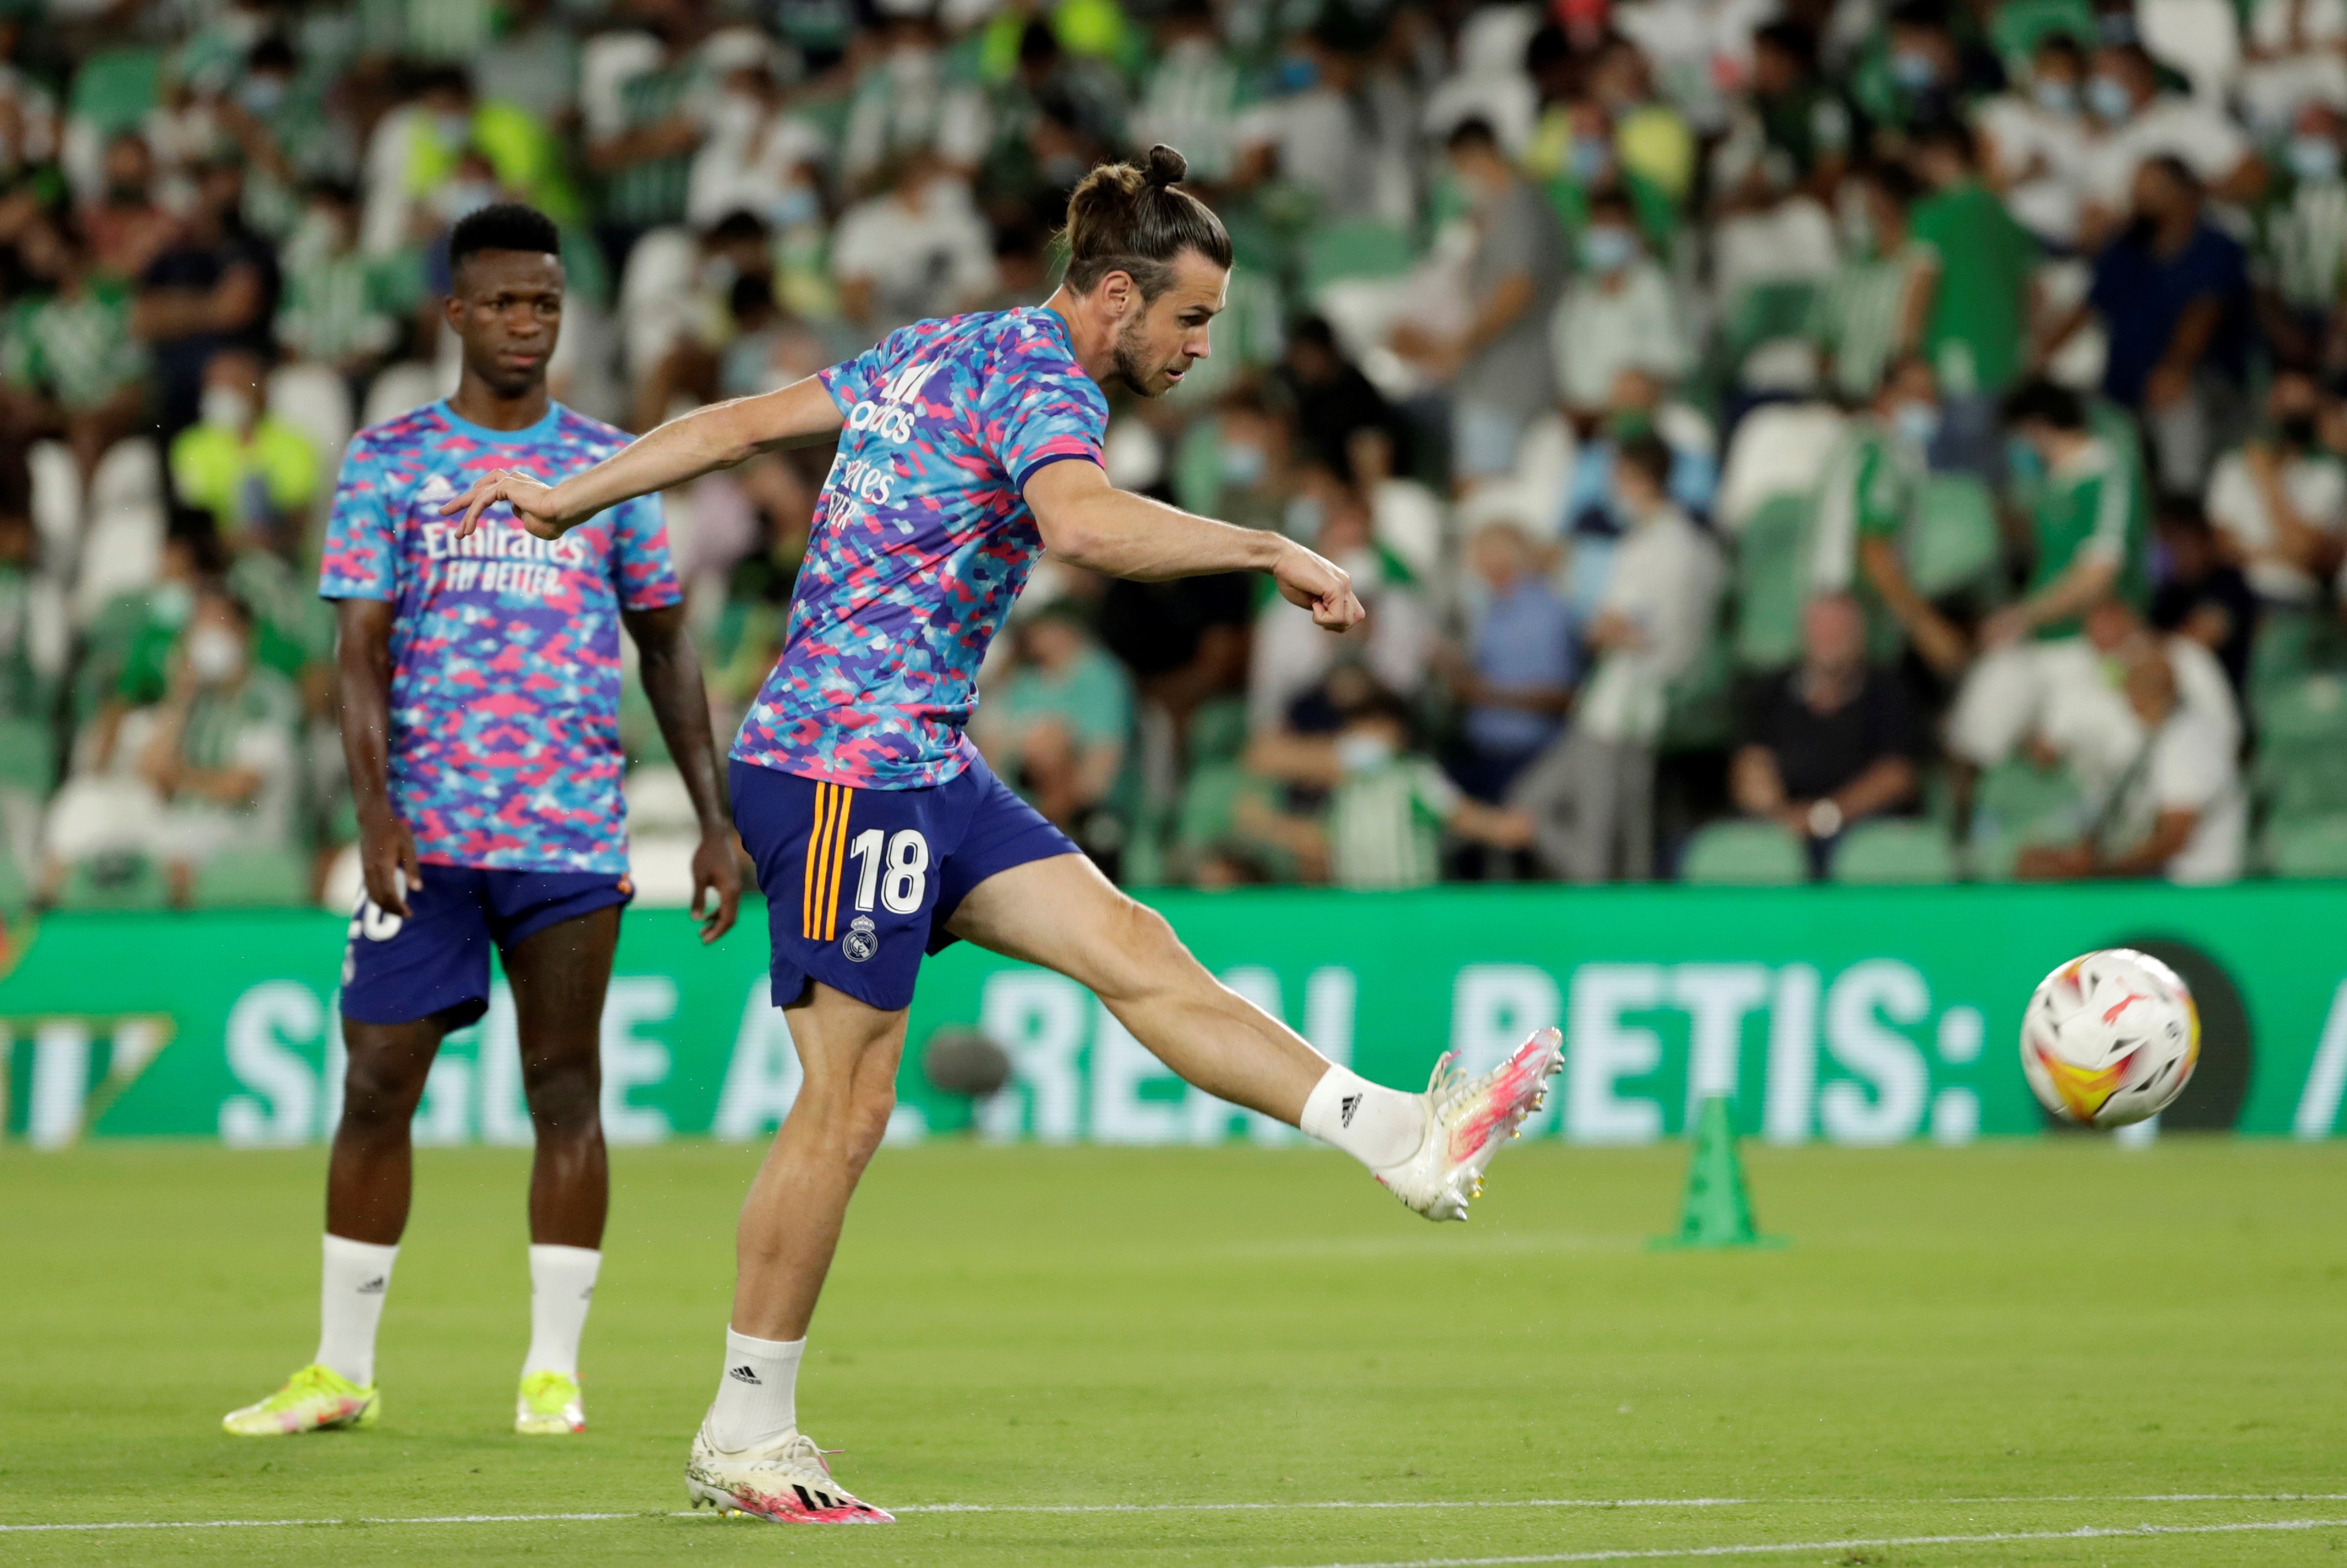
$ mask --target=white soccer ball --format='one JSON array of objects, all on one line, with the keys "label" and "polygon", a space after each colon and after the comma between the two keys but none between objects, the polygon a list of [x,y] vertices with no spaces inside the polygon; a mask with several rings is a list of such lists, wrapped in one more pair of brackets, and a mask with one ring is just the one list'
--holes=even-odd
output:
[{"label": "white soccer ball", "polygon": [[2137,950],[2115,948],[2092,952],[2062,965],[2038,985],[2025,1013],[2019,1039],[2023,1066],[2032,1090],[2047,1111],[2066,1121],[2104,1129],[2122,1126],[2155,1116],[2176,1099],[2194,1071],[2199,1044],[2199,1021],[2188,988],[2168,966]]}]

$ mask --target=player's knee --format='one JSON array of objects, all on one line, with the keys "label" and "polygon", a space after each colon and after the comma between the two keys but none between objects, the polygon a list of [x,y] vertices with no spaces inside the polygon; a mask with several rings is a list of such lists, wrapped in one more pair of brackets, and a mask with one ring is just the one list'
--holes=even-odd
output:
[{"label": "player's knee", "polygon": [[421,1095],[425,1073],[403,1062],[394,1063],[353,1055],[345,1073],[340,1131],[343,1134],[371,1139],[403,1136]]},{"label": "player's knee", "polygon": [[525,1076],[525,1093],[536,1133],[541,1138],[590,1136],[600,1124],[600,1074],[598,1063],[590,1057],[545,1065]]},{"label": "player's knee", "polygon": [[1187,958],[1188,953],[1168,920],[1157,911],[1120,892],[1110,919],[1104,923],[1101,975],[1093,989],[1104,996],[1128,996],[1147,990],[1163,982],[1172,968]]}]

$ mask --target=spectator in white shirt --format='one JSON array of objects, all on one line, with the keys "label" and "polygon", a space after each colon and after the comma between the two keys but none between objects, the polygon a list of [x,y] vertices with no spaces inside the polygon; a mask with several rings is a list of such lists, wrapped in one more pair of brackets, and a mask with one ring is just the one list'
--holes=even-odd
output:
[{"label": "spectator in white shirt", "polygon": [[2137,728],[2135,756],[2115,781],[2101,791],[2095,823],[2076,843],[2026,848],[2016,864],[2016,874],[2026,879],[2159,876],[2182,884],[2230,882],[2240,876],[2248,815],[2233,744],[2179,696],[2179,681],[2168,640],[2142,643],[2126,669],[2125,698]]},{"label": "spectator in white shirt", "polygon": [[2223,110],[2186,95],[2161,91],[2157,63],[2139,44],[2101,48],[2086,88],[2087,106],[2105,128],[2089,163],[2085,241],[2091,246],[2127,212],[2139,167],[2147,160],[2167,155],[2183,160],[2215,200],[2240,204],[2255,199],[2264,188],[2266,171],[2250,141]]},{"label": "spectator in white shirt", "polygon": [[2323,448],[2318,431],[2321,395],[2313,379],[2303,372],[2285,370],[2276,374],[2267,402],[2272,433],[2229,452],[2215,465],[2204,508],[2260,599],[2278,607],[2311,607],[2347,552],[2347,466]]},{"label": "spectator in white shirt", "polygon": [[1697,662],[1712,634],[1724,573],[1713,542],[1668,497],[1671,453],[1652,436],[1625,443],[1616,461],[1615,483],[1620,509],[1631,523],[1586,640],[1598,660],[1575,708],[1571,729],[1534,759],[1508,793],[1509,804],[1532,815],[1537,825],[1535,853],[1551,874],[1581,883],[1647,877],[1652,865],[1654,772],[1670,686]]},{"label": "spectator in white shirt", "polygon": [[1586,424],[1602,415],[1618,377],[1625,370],[1642,371],[1667,386],[1688,371],[1693,360],[1682,305],[1663,269],[1647,254],[1630,200],[1617,190],[1594,196],[1579,242],[1580,272],[1567,289],[1552,320],[1551,343],[1558,385],[1566,409]]},{"label": "spectator in white shirt", "polygon": [[831,262],[846,315],[872,338],[917,320],[973,309],[993,288],[996,273],[990,234],[964,181],[949,171],[935,152],[919,149],[907,157],[898,177],[886,191],[844,213],[835,232]]},{"label": "spectator in white shirt", "polygon": [[829,157],[827,140],[820,128],[795,111],[789,96],[774,78],[774,45],[755,28],[737,27],[714,35],[704,47],[704,60],[720,74],[719,91],[704,111],[709,135],[692,159],[689,179],[686,219],[696,227],[706,227],[737,210],[749,211],[782,231],[823,220],[820,170]]},{"label": "spectator in white shirt", "polygon": [[1982,139],[1985,171],[2017,221],[2049,244],[2066,248],[2078,243],[2082,210],[2087,200],[2096,143],[2082,102],[2086,57],[2077,42],[2065,33],[2050,33],[2036,49],[2025,85],[1984,101],[1975,112],[1975,128]]}]

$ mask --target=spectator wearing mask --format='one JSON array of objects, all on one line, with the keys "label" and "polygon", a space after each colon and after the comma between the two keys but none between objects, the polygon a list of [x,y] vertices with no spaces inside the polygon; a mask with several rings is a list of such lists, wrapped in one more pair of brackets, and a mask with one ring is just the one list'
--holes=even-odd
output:
[{"label": "spectator wearing mask", "polygon": [[1753,34],[1753,77],[1744,108],[1731,129],[1725,168],[1730,172],[1727,205],[1739,210],[1769,205],[1780,195],[1799,191],[1827,201],[1839,187],[1848,165],[1854,133],[1852,111],[1837,88],[1819,79],[1815,35],[1799,22],[1780,19],[1763,26]]},{"label": "spectator wearing mask", "polygon": [[1911,237],[1934,258],[1919,312],[1920,346],[1935,371],[1947,419],[1934,457],[1941,466],[1965,468],[1993,482],[2001,477],[2001,446],[1996,416],[1998,399],[2014,384],[2023,367],[2034,270],[2039,259],[2038,247],[1981,176],[1976,141],[1961,121],[1944,121],[1924,128],[1914,137],[1913,168],[1932,193],[1912,208]]},{"label": "spectator wearing mask", "polygon": [[2316,102],[2299,109],[2274,185],[2259,210],[2256,237],[2256,301],[2260,327],[2286,364],[2347,369],[2347,314],[2337,310],[2347,289],[2347,171],[2342,171],[2342,138],[2347,136],[2347,117],[2331,104]]},{"label": "spectator wearing mask", "polygon": [[2347,554],[2347,466],[2323,446],[2320,434],[2321,391],[2303,371],[2277,372],[2267,396],[2268,430],[2219,459],[2207,487],[2206,512],[2227,553],[2239,562],[2257,597],[2278,608],[2301,610],[2313,606]]},{"label": "spectator wearing mask", "polygon": [[925,10],[898,9],[888,14],[880,40],[881,49],[858,73],[843,137],[840,174],[852,188],[866,189],[887,168],[919,153],[932,153],[941,165],[968,177],[978,169],[991,138],[990,118],[983,92],[970,84],[951,77],[936,18]]},{"label": "spectator wearing mask", "polygon": [[2082,97],[2086,74],[2085,51],[2069,33],[2049,32],[2034,49],[2026,83],[1980,106],[1973,121],[1980,138],[1983,174],[2018,223],[2047,246],[2065,250],[2077,245],[2089,190],[2095,144]]},{"label": "spectator wearing mask", "polygon": [[155,853],[165,864],[175,904],[189,903],[196,872],[205,861],[226,850],[292,848],[299,707],[284,678],[254,662],[251,614],[237,600],[217,590],[200,596],[174,659],[169,687],[138,763],[138,772],[164,805],[155,833]]},{"label": "spectator wearing mask", "polygon": [[[1917,591],[1907,573],[1906,548],[1920,487],[1942,422],[1935,379],[1928,361],[1911,355],[1892,364],[1866,415],[1858,419],[1825,471],[1814,529],[1811,581],[1831,588],[1854,587],[1877,630],[1871,644],[1879,654],[1886,641],[1905,641],[1938,679],[1953,681],[1969,657],[1968,640],[1944,612]],[[1885,635],[1885,620],[1896,635]]]},{"label": "spectator wearing mask", "polygon": [[2091,163],[2089,210],[2083,237],[2089,246],[2099,244],[2136,199],[2138,173],[2145,163],[2165,157],[2188,169],[2197,183],[2222,200],[2243,204],[2258,198],[2267,174],[2248,138],[2217,103],[2163,89],[2157,65],[2139,43],[2110,45],[2098,51],[2086,89],[2086,105],[2103,128]]},{"label": "spectator wearing mask", "polygon": [[2241,65],[2236,81],[2242,114],[2257,138],[2269,141],[2288,129],[2293,114],[2312,103],[2347,104],[2347,8],[2325,0],[2250,0],[2242,8]]},{"label": "spectator wearing mask", "polygon": [[2005,77],[1993,52],[1979,45],[1961,42],[1951,26],[1947,9],[1933,0],[1906,0],[1892,12],[1889,31],[1888,88],[1872,105],[1884,127],[1901,131],[1958,118],[1976,101],[2003,88]]},{"label": "spectator wearing mask", "polygon": [[2200,186],[2190,169],[2175,158],[2160,157],[2146,161],[2136,177],[2134,221],[2096,257],[2088,297],[2054,330],[2044,352],[2050,356],[2093,313],[2101,319],[2109,343],[2102,389],[2111,400],[2140,415],[2154,445],[2157,478],[2167,491],[2198,495],[2228,428],[2238,425],[2248,345],[2247,257],[2239,242],[2204,218]]},{"label": "spectator wearing mask", "polygon": [[1510,790],[1509,804],[1530,815],[1536,825],[1535,852],[1553,875],[1588,884],[1614,876],[1643,880],[1652,870],[1654,764],[1672,682],[1695,665],[1712,634],[1724,571],[1715,546],[1668,497],[1669,450],[1652,437],[1624,444],[1615,468],[1619,507],[1630,523],[1585,641],[1597,657],[1594,670],[1582,688],[1571,727],[1532,762]]},{"label": "spectator wearing mask", "polygon": [[2153,592],[2148,615],[2151,625],[2164,632],[2190,640],[2213,654],[2224,671],[2238,703],[2244,694],[2260,610],[2259,599],[2240,569],[2226,559],[2217,535],[2204,513],[2188,503],[2170,503],[2160,509],[2157,533],[2166,569]]},{"label": "spectator wearing mask", "polygon": [[1730,784],[1737,806],[1746,815],[1778,822],[1809,843],[1815,868],[1821,873],[1843,831],[1856,822],[1911,805],[1917,794],[1921,737],[1905,691],[1895,674],[1866,659],[1866,612],[1851,595],[1828,594],[1810,600],[1802,613],[1802,661],[1795,668],[1765,682],[1744,705],[1740,744],[1732,760]]},{"label": "spectator wearing mask", "polygon": [[180,239],[154,260],[142,278],[131,318],[132,329],[151,349],[162,427],[168,438],[196,420],[206,365],[222,348],[241,348],[267,360],[282,282],[272,245],[245,226],[241,212],[243,177],[235,163],[217,162],[203,167]]},{"label": "spectator wearing mask", "polygon": [[1394,335],[1395,351],[1451,385],[1451,467],[1454,479],[1466,487],[1512,473],[1523,433],[1554,400],[1551,362],[1537,330],[1553,306],[1563,265],[1562,235],[1548,203],[1503,155],[1489,121],[1470,117],[1451,130],[1446,143],[1446,158],[1470,197],[1475,244],[1468,263],[1469,325],[1459,338],[1441,338],[1414,324],[1405,324]]},{"label": "spectator wearing mask", "polygon": [[979,303],[995,285],[991,237],[965,182],[931,152],[919,149],[907,157],[897,177],[882,193],[850,209],[841,219],[833,240],[832,265],[844,313],[863,335],[875,339],[911,321],[958,313]]},{"label": "spectator wearing mask", "polygon": [[2142,477],[2124,452],[2092,430],[2078,395],[2049,383],[2033,382],[2017,390],[2006,402],[2007,423],[2044,473],[2034,486],[2032,568],[2023,599],[1989,617],[1981,629],[1982,655],[1965,675],[1948,722],[1947,748],[1962,762],[1983,770],[2002,762],[2038,730],[2051,692],[2066,683],[2094,680],[2095,656],[2081,635],[2086,613],[2113,596],[2138,603],[2145,598],[2148,510]]},{"label": "spectator wearing mask", "polygon": [[1417,141],[1412,102],[1390,79],[1380,77],[1359,30],[1342,8],[1330,8],[1310,30],[1289,38],[1274,65],[1268,98],[1244,113],[1235,128],[1237,158],[1235,183],[1251,188],[1275,178],[1309,196],[1315,214],[1324,221],[1406,216],[1409,199],[1407,181],[1396,181]]},{"label": "spectator wearing mask", "polygon": [[28,270],[54,280],[54,292],[14,310],[0,331],[0,343],[16,421],[26,429],[62,434],[87,483],[108,448],[145,421],[149,357],[132,333],[131,292],[119,281],[97,272],[88,250],[70,232],[39,222],[18,238],[18,253]]},{"label": "spectator wearing mask", "polygon": [[1921,190],[1914,178],[1898,164],[1880,164],[1858,170],[1843,180],[1841,200],[1846,232],[1845,258],[1829,283],[1815,295],[1808,333],[1829,365],[1829,384],[1847,403],[1859,404],[1871,400],[1891,361],[1915,350],[1940,269],[1936,251],[1911,241],[1909,213]]},{"label": "spectator wearing mask", "polygon": [[1481,804],[1459,791],[1430,757],[1414,749],[1409,708],[1390,693],[1379,692],[1348,712],[1333,739],[1289,739],[1274,750],[1258,746],[1255,755],[1268,761],[1271,776],[1309,791],[1326,791],[1326,804],[1316,819],[1275,813],[1258,802],[1243,803],[1237,816],[1240,827],[1288,851],[1310,873],[1347,889],[1392,889],[1430,886],[1440,877],[1443,835],[1502,849],[1521,849],[1532,843],[1532,825],[1522,814]]},{"label": "spectator wearing mask", "polygon": [[2158,876],[2178,884],[2207,885],[2235,881],[2241,873],[2248,813],[2233,745],[2179,698],[2178,673],[2165,645],[2153,641],[2137,649],[2126,665],[2124,692],[2137,734],[2135,755],[2116,780],[2096,791],[2096,816],[2087,834],[2072,844],[2024,848],[2016,865],[2016,875],[2030,880]]},{"label": "spectator wearing mask", "polygon": [[79,229],[88,241],[98,272],[122,282],[138,279],[176,238],[179,221],[156,200],[156,174],[151,149],[145,138],[135,131],[123,131],[108,139],[102,153],[101,188],[96,199],[80,204],[75,215]]},{"label": "spectator wearing mask", "polygon": [[[621,9],[641,31],[628,38],[599,41],[628,49],[625,70],[608,73],[611,79],[585,100],[584,166],[602,183],[597,231],[613,274],[620,275],[637,239],[653,228],[681,222],[686,214],[693,155],[708,134],[703,110],[715,82],[699,50],[710,28],[705,10],[692,0],[630,0]],[[589,67],[587,80],[594,82],[600,74]]]},{"label": "spectator wearing mask", "polygon": [[1664,270],[1647,255],[1629,198],[1618,191],[1607,191],[1591,200],[1588,222],[1578,238],[1579,271],[1554,311],[1550,328],[1550,346],[1562,398],[1567,410],[1585,425],[1601,415],[1622,372],[1639,371],[1667,386],[1690,370],[1694,359],[1683,305]]},{"label": "spectator wearing mask", "polygon": [[1122,668],[1092,641],[1081,606],[1062,600],[1022,616],[1016,628],[1020,661],[979,708],[972,736],[998,774],[1014,782],[1044,815],[1084,843],[1091,815],[1104,805],[1119,781],[1132,736],[1134,714],[1132,683]]},{"label": "spectator wearing mask", "polygon": [[1557,739],[1571,704],[1576,671],[1573,629],[1565,606],[1542,571],[1533,547],[1518,525],[1503,521],[1486,524],[1470,539],[1469,562],[1481,589],[1468,648],[1441,660],[1441,672],[1464,711],[1460,752],[1452,771],[1461,786],[1477,800],[1498,801],[1533,757]]},{"label": "spectator wearing mask", "polygon": [[824,214],[822,171],[829,162],[828,138],[814,121],[799,112],[791,94],[777,81],[774,45],[756,27],[733,27],[714,35],[703,48],[703,62],[716,77],[718,91],[704,109],[708,135],[693,154],[688,179],[686,220],[705,229],[735,211],[749,211],[779,231],[821,223]]},{"label": "spectator wearing mask", "polygon": [[283,249],[284,293],[275,323],[278,339],[293,357],[334,368],[353,384],[354,395],[398,342],[402,321],[416,303],[416,288],[405,269],[363,253],[358,245],[359,203],[354,190],[333,182],[320,182],[310,188],[303,220]]},{"label": "spectator wearing mask", "polygon": [[265,368],[250,351],[232,348],[215,353],[205,366],[199,420],[175,436],[169,453],[173,488],[183,502],[211,513],[220,538],[233,547],[300,539],[320,496],[323,477],[317,452],[300,431],[265,411]]},{"label": "spectator wearing mask", "polygon": [[1245,89],[1240,72],[1223,46],[1214,6],[1206,0],[1174,0],[1156,23],[1160,54],[1144,76],[1130,136],[1136,147],[1162,143],[1181,149],[1188,161],[1188,184],[1212,187],[1230,180],[1235,168],[1237,126]]},{"label": "spectator wearing mask", "polygon": [[361,223],[367,250],[384,255],[432,239],[462,214],[503,198],[529,202],[565,222],[579,216],[579,203],[565,173],[565,152],[546,124],[518,105],[480,97],[466,69],[446,64],[426,67],[418,77],[415,102],[384,117],[368,145],[367,201]]}]

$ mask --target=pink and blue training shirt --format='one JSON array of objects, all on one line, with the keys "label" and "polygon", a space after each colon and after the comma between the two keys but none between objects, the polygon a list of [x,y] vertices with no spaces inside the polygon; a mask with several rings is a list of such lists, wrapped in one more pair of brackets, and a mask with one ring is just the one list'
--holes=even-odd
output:
[{"label": "pink and blue training shirt", "polygon": [[391,803],[413,831],[422,860],[487,869],[626,873],[627,862],[619,716],[621,685],[620,611],[659,608],[681,601],[658,497],[641,497],[605,511],[553,542],[528,536],[502,504],[487,511],[475,535],[460,540],[440,507],[491,468],[510,468],[554,484],[622,448],[628,436],[558,405],[527,429],[497,432],[471,423],[437,402],[357,435],[341,468],[323,554],[321,595],[392,601]]},{"label": "pink and blue training shirt", "polygon": [[1036,470],[1063,458],[1099,462],[1109,408],[1100,389],[1074,360],[1064,321],[1048,308],[1030,307],[913,323],[820,378],[846,417],[837,456],[822,489],[787,624],[784,651],[745,719],[731,753],[739,761],[832,784],[886,790],[933,787],[962,773],[971,755],[963,730],[977,702],[976,675],[987,649],[1043,547],[1022,488]]}]

